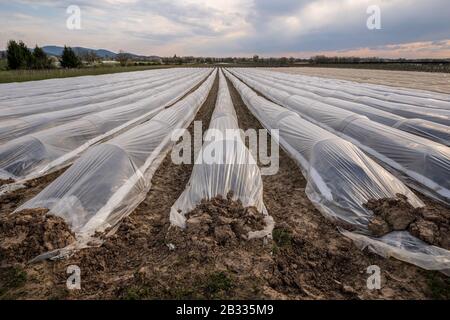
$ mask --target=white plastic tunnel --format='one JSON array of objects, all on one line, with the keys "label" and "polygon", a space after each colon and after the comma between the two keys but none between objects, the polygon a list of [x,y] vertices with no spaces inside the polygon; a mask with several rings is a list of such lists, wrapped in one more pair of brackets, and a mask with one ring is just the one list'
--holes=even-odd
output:
[{"label": "white plastic tunnel", "polygon": [[376,158],[405,182],[422,192],[436,199],[450,204],[450,148],[441,144],[414,135],[373,121],[364,116],[317,101],[292,94],[286,91],[270,87],[252,79],[240,71],[237,74],[243,81],[275,102],[297,113],[309,121],[353,143],[366,152]]},{"label": "white plastic tunnel", "polygon": [[[74,98],[55,98],[50,95],[45,95],[45,99],[44,102],[38,103],[31,103],[33,102],[18,106],[10,106],[13,102],[9,102],[7,106],[1,109],[0,120],[14,119],[34,114],[78,108],[91,104],[105,102],[121,98],[126,95],[148,88],[152,83],[154,79],[158,79],[160,76],[153,75],[148,78],[137,81],[130,81],[120,85],[120,87],[112,87],[106,92],[96,95],[90,96],[88,92],[90,90],[85,90],[78,92],[78,96]],[[163,77],[167,77],[169,75],[163,75]]]},{"label": "white plastic tunnel", "polygon": [[450,126],[450,109],[444,109],[428,108],[414,104],[417,98],[412,96],[408,101],[411,103],[401,103],[385,100],[381,95],[371,96],[361,90],[357,84],[347,87],[332,80],[326,82],[323,80],[311,80],[308,76],[307,80],[303,77],[289,75],[272,72],[257,73],[251,70],[235,69],[236,71],[243,72],[247,74],[254,74],[266,76],[268,75],[282,81],[289,81],[289,85],[296,86],[308,91],[324,97],[331,97],[341,99],[358,103],[391,113],[402,116],[406,118],[421,119]]},{"label": "white plastic tunnel", "polygon": [[[0,111],[1,109],[0,119],[15,118],[32,114],[75,108],[94,103],[98,103],[111,100],[144,89],[150,85],[155,80],[175,76],[188,70],[171,70],[165,73],[159,72],[146,72],[138,76],[118,77],[123,80],[118,82],[114,80],[113,84],[104,85],[98,80],[86,88],[80,89],[76,89],[67,84],[65,91],[60,94],[53,93],[52,88],[49,88],[38,96],[33,96],[33,92],[29,92],[29,96],[4,101],[0,103]],[[61,84],[67,83],[67,78],[59,79]],[[37,82],[36,86],[41,86],[41,82],[45,82],[45,80]],[[111,79],[116,79],[117,75],[110,75]]]},{"label": "white plastic tunnel", "polygon": [[0,146],[0,179],[24,180],[37,177],[57,168],[72,160],[94,143],[131,128],[136,125],[151,118],[167,106],[179,99],[207,76],[209,70],[203,70],[202,72],[169,84],[154,94],[136,103],[92,114],[75,121],[56,127],[41,131],[19,138]]},{"label": "white plastic tunnel", "polygon": [[244,101],[250,110],[266,129],[279,129],[279,144],[299,165],[308,181],[306,191],[308,197],[323,215],[331,219],[340,221],[353,226],[358,231],[352,233],[343,230],[343,234],[359,240],[358,245],[369,246],[372,250],[386,257],[392,256],[430,270],[439,270],[444,271],[450,268],[450,252],[444,249],[429,245],[405,232],[393,232],[379,239],[370,236],[368,225],[374,214],[365,208],[364,204],[370,200],[396,197],[397,194],[404,194],[413,207],[420,207],[425,204],[398,179],[370,158],[355,145],[331,133],[304,119],[296,113],[271,102],[258,95],[238,79],[226,71],[227,75],[241,95]]},{"label": "white plastic tunnel", "polygon": [[[92,148],[79,159],[65,172],[35,197],[16,210],[16,212],[29,208],[49,208],[51,214],[62,217],[76,234],[78,239],[77,243],[65,249],[69,250],[82,247],[94,238],[96,232],[114,231],[120,220],[132,212],[145,197],[151,186],[152,176],[164,158],[175,142],[171,139],[173,130],[185,128],[191,123],[200,107],[206,99],[214,81],[216,74],[215,70],[199,88],[169,108],[165,109],[152,119],[108,141]],[[58,254],[64,254],[64,250],[59,250]]]},{"label": "white plastic tunnel", "polygon": [[250,72],[261,74],[266,73],[281,77],[288,80],[305,84],[318,88],[324,88],[336,90],[355,96],[364,97],[386,102],[396,106],[414,106],[420,109],[432,111],[437,113],[450,111],[450,95],[448,95],[420,90],[407,89],[401,88],[396,88],[365,83],[361,83],[346,81],[307,76],[303,75],[296,75],[277,72],[269,72],[259,69],[255,69]]},{"label": "white plastic tunnel", "polygon": [[0,84],[0,105],[13,101],[21,101],[20,99],[27,99],[32,102],[50,95],[63,97],[67,94],[81,90],[96,88],[101,89],[105,87],[117,84],[122,84],[127,81],[143,79],[148,78],[154,75],[161,75],[171,70],[165,69],[158,70],[140,71],[111,74],[62,78],[57,78],[38,81],[32,81],[17,83],[12,83]]},{"label": "white plastic tunnel", "polygon": [[[269,215],[263,201],[263,184],[260,171],[256,162],[251,153],[247,148],[242,138],[236,115],[223,72],[219,72],[219,90],[215,108],[208,131],[205,134],[205,141],[194,166],[190,180],[185,190],[171,208],[170,219],[172,224],[182,228],[186,228],[186,214],[193,210],[203,200],[209,200],[220,195],[225,198],[232,191],[234,201],[240,200],[244,207],[255,207],[263,216],[266,225],[264,230],[251,231],[248,235],[248,239],[271,236],[274,225],[273,219]],[[210,157],[211,153],[215,156]]]},{"label": "white plastic tunnel", "polygon": [[318,92],[313,92],[304,88],[304,85],[291,81],[287,80],[276,73],[263,73],[260,75],[250,71],[243,73],[250,78],[268,86],[286,91],[290,93],[327,104],[362,115],[366,116],[371,120],[403,131],[408,132],[445,145],[450,147],[450,127],[442,124],[422,119],[407,118],[357,102],[335,97],[334,90],[322,89]]},{"label": "white plastic tunnel", "polygon": [[[187,70],[179,72],[181,74],[173,74],[169,76],[163,76],[153,80],[144,86],[138,86],[126,92],[120,97],[97,103],[92,103],[84,106],[65,109],[28,115],[12,119],[6,119],[0,122],[0,144],[7,142],[24,135],[29,134],[76,120],[84,116],[105,110],[109,110],[127,105],[133,108],[133,104],[142,101],[151,96],[183,81],[187,81],[191,77],[197,73],[201,73],[201,70],[196,71]],[[30,106],[31,111],[34,106]]]}]

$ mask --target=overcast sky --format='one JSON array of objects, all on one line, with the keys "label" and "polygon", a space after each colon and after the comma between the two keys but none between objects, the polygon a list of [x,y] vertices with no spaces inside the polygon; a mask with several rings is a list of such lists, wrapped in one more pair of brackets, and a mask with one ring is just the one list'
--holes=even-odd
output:
[{"label": "overcast sky", "polygon": [[[317,54],[395,57],[421,57],[450,58],[450,0],[182,0],[58,0],[0,0],[0,48],[5,48],[9,39],[24,40],[29,46],[40,45],[66,45],[108,49],[114,51],[123,50],[139,54],[152,55],[249,56],[256,54],[263,56],[284,56],[307,57]],[[81,30],[69,30],[66,26],[67,15],[66,10],[69,5],[78,5],[81,10]],[[381,10],[381,30],[369,30],[365,24],[369,15],[366,11],[369,5],[378,5]]]}]

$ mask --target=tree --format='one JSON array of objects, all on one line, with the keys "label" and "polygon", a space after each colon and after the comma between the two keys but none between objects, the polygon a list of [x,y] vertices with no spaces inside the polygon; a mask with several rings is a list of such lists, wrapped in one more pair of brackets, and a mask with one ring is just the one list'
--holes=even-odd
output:
[{"label": "tree", "polygon": [[126,66],[128,63],[129,59],[129,55],[123,51],[121,49],[118,54],[116,56],[116,60],[119,61],[120,65],[122,66]]},{"label": "tree", "polygon": [[288,63],[288,58],[286,57],[281,57],[279,60],[280,65],[287,65]]},{"label": "tree", "polygon": [[61,66],[64,68],[77,68],[81,66],[81,62],[80,60],[71,47],[64,46],[64,49],[61,58]]},{"label": "tree", "polygon": [[35,69],[43,69],[50,68],[51,64],[50,60],[44,50],[36,45],[32,55],[32,68]]},{"label": "tree", "polygon": [[179,57],[175,54],[173,57],[173,63],[179,65],[181,65],[183,61],[182,62],[182,58]]},{"label": "tree", "polygon": [[259,56],[258,55],[254,55],[253,58],[253,62],[257,63],[258,61],[259,63]]},{"label": "tree", "polygon": [[82,60],[86,61],[88,64],[92,64],[99,60],[99,58],[93,50],[88,50],[80,56]]},{"label": "tree", "polygon": [[18,43],[13,40],[9,40],[7,48],[7,63],[9,69],[21,69],[26,68],[31,66],[32,62],[32,53],[22,41]]}]

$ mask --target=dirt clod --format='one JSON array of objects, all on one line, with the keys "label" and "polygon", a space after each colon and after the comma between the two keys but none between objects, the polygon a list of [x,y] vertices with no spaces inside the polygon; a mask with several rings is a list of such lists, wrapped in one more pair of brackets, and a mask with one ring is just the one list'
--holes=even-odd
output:
[{"label": "dirt clod", "polygon": [[64,247],[75,241],[75,236],[63,219],[52,215],[48,215],[48,209],[29,209],[0,217],[0,259],[2,263],[21,262],[25,262],[43,253]]},{"label": "dirt clod", "polygon": [[7,184],[10,184],[15,182],[15,180],[11,178],[7,178],[9,179],[0,179],[0,187]]},{"label": "dirt clod", "polygon": [[22,204],[36,195],[66,170],[66,168],[62,169],[47,175],[29,181],[25,183],[25,188],[21,188],[17,190],[13,191],[9,191],[4,194],[0,196],[0,215],[4,214],[8,214],[15,210]]},{"label": "dirt clod", "polygon": [[370,222],[369,226],[368,227],[369,230],[374,236],[381,237],[387,234],[391,231],[391,229],[388,223],[380,216],[375,216]]},{"label": "dirt clod", "polygon": [[[187,214],[186,228],[185,232],[178,232],[174,233],[184,238],[186,236],[191,239],[193,238],[197,241],[203,241],[210,244],[214,242],[220,245],[225,245],[234,243],[238,240],[246,240],[249,232],[262,230],[265,226],[262,214],[258,213],[254,207],[244,208],[241,202],[232,200],[232,194],[228,194],[226,198],[219,196],[209,200],[203,200],[194,210]],[[171,239],[170,241],[176,243],[180,241],[186,241],[182,239]]]},{"label": "dirt clod", "polygon": [[448,250],[450,246],[449,224],[450,212],[449,208],[442,208],[438,209],[431,206],[427,206],[420,208],[415,208],[408,202],[406,197],[402,195],[397,195],[397,198],[390,198],[369,200],[365,206],[374,213],[374,217],[370,222],[368,227],[370,232],[377,237],[383,236],[393,231],[408,231],[416,237],[430,244],[438,246]]},{"label": "dirt clod", "polygon": [[414,207],[408,202],[406,197],[399,194],[398,198],[380,199],[371,199],[365,206],[374,213],[376,219],[371,224],[370,229],[378,232],[378,237],[393,231],[399,231],[406,230],[411,223],[415,221],[416,217]]},{"label": "dirt clod", "polygon": [[437,225],[433,222],[422,219],[421,219],[411,225],[409,229],[412,235],[416,236],[416,237],[421,239],[428,243],[433,244],[440,242],[438,238],[439,233],[439,229]]}]

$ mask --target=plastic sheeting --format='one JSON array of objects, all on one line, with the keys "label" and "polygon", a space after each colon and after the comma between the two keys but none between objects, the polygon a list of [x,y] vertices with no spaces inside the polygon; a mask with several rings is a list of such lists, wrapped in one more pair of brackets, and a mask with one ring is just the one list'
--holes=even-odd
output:
[{"label": "plastic sheeting", "polygon": [[450,127],[445,125],[421,119],[410,119],[360,103],[336,98],[332,97],[334,92],[326,91],[325,96],[305,90],[301,84],[296,84],[284,79],[280,79],[282,76],[274,76],[270,73],[256,76],[253,72],[249,71],[244,74],[254,80],[255,80],[272,87],[287,91],[287,92],[318,101],[365,116],[374,121],[407,132],[420,136],[445,145],[450,146]]},{"label": "plastic sheeting", "polygon": [[85,106],[60,110],[51,112],[41,113],[31,115],[19,118],[0,121],[0,144],[10,141],[21,136],[49,128],[58,126],[65,123],[76,120],[89,114],[97,113],[103,110],[111,110],[118,107],[123,107],[127,105],[131,108],[143,102],[148,101],[148,97],[185,81],[194,75],[199,74],[200,71],[180,71],[179,74],[161,77],[138,89],[131,90],[121,97],[99,103],[90,104]]},{"label": "plastic sheeting", "polygon": [[74,90],[70,90],[60,93],[55,93],[49,88],[46,92],[36,96],[30,95],[32,96],[19,97],[15,99],[9,99],[5,102],[2,102],[2,107],[6,107],[3,104],[5,104],[9,107],[14,107],[18,108],[23,107],[37,106],[43,103],[59,103],[63,104],[71,101],[76,98],[81,98],[92,97],[119,90],[130,88],[144,84],[149,80],[160,78],[166,75],[172,75],[176,74],[173,71],[165,73],[153,73],[149,74],[143,79],[141,75],[139,78],[131,78],[118,82],[113,82],[109,84],[95,83],[86,88]]},{"label": "plastic sheeting", "polygon": [[[143,75],[125,78],[116,74],[110,75],[111,83],[105,83],[99,80],[94,79],[86,82],[87,84],[76,86],[72,86],[69,84],[65,84],[69,78],[59,79],[61,88],[65,90],[59,93],[57,89],[51,88],[44,88],[46,90],[36,95],[32,89],[22,89],[22,96],[0,100],[0,111],[12,107],[20,109],[32,106],[38,106],[44,103],[54,103],[63,105],[68,104],[76,105],[72,102],[79,98],[95,98],[96,96],[127,89],[131,91],[134,88],[150,84],[155,80],[173,76],[184,73],[189,73],[191,69],[174,69],[164,72],[143,72]],[[36,86],[41,86],[46,80],[34,82]]]},{"label": "plastic sheeting", "polygon": [[[185,190],[171,208],[170,217],[171,223],[181,228],[186,228],[185,215],[194,209],[204,199],[211,199],[219,195],[225,198],[231,190],[234,201],[240,200],[244,207],[254,207],[263,214],[266,226],[263,230],[253,231],[248,235],[248,239],[271,236],[274,225],[273,219],[268,215],[267,210],[263,202],[263,185],[260,171],[256,162],[242,139],[236,115],[225,78],[220,71],[218,96],[215,109],[211,119],[209,130],[205,135],[205,142],[193,168],[190,180]],[[207,155],[212,152],[216,153],[214,159],[209,159]]]},{"label": "plastic sheeting", "polygon": [[0,84],[0,106],[11,101],[27,100],[32,102],[45,97],[50,94],[56,97],[63,97],[70,93],[91,88],[96,88],[100,89],[111,85],[120,84],[130,80],[134,80],[145,79],[154,76],[160,75],[169,71],[162,69],[161,70],[139,71],[100,75],[50,79],[46,80],[15,83]]},{"label": "plastic sheeting", "polygon": [[[412,105],[423,108],[433,110],[437,112],[441,111],[450,110],[450,95],[426,91],[391,87],[365,83],[360,83],[340,80],[330,79],[300,75],[294,75],[290,74],[289,77],[292,80],[296,80],[323,88],[330,87],[337,87],[344,92],[361,96],[371,97],[372,98],[402,105]],[[285,73],[273,72],[276,74],[282,76],[286,75]]]},{"label": "plastic sheeting", "polygon": [[9,178],[16,180],[27,180],[48,173],[52,170],[57,169],[71,161],[91,145],[151,118],[164,108],[180,98],[206,77],[210,71],[204,69],[198,74],[196,73],[188,78],[173,82],[154,94],[132,105],[127,105],[87,116],[75,121],[19,138],[0,146],[0,178],[4,179]]},{"label": "plastic sheeting", "polygon": [[279,129],[279,143],[299,165],[308,182],[306,189],[307,196],[313,203],[326,217],[348,223],[355,227],[358,233],[343,231],[343,234],[355,240],[360,247],[369,246],[374,251],[385,257],[392,256],[427,269],[445,271],[450,268],[450,252],[446,250],[429,245],[413,237],[407,232],[394,232],[378,239],[369,236],[368,224],[373,214],[363,206],[368,200],[395,197],[398,193],[406,196],[411,204],[416,207],[424,205],[404,184],[366,155],[355,145],[321,128],[302,118],[296,113],[273,103],[259,96],[230,73],[226,73],[251,111],[266,129]]},{"label": "plastic sheeting", "polygon": [[[269,74],[277,80],[288,80],[291,86],[297,86],[303,89],[325,97],[331,97],[356,102],[408,118],[416,118],[442,124],[447,126],[450,125],[450,109],[441,109],[431,108],[415,105],[416,97],[409,97],[409,104],[387,101],[381,95],[372,96],[367,93],[357,85],[347,87],[337,83],[333,80],[323,81],[325,80],[312,80],[311,77],[294,76],[272,72],[263,72],[259,71],[257,75],[265,75]],[[256,74],[256,72],[245,69],[246,74]]]},{"label": "plastic sheeting", "polygon": [[43,95],[44,101],[39,103],[34,103],[30,102],[16,106],[15,105],[9,106],[16,101],[9,102],[6,107],[1,108],[0,120],[13,119],[29,115],[75,108],[79,108],[86,105],[96,103],[107,102],[115,99],[119,99],[126,95],[134,93],[147,88],[151,85],[152,81],[162,78],[177,74],[173,71],[166,75],[159,75],[153,74],[147,78],[139,80],[124,80],[124,83],[113,86],[109,86],[105,92],[96,94],[99,90],[95,87],[92,89],[78,90],[78,95],[72,98],[65,99],[63,98],[56,98],[49,94]]},{"label": "plastic sheeting", "polygon": [[[151,120],[132,129],[108,141],[92,148],[73,164],[64,174],[59,177],[34,198],[27,202],[16,211],[28,208],[49,208],[51,214],[62,217],[76,234],[78,242],[66,250],[83,247],[94,237],[96,232],[113,231],[122,218],[132,212],[145,197],[151,186],[151,180],[154,173],[174,143],[172,139],[172,132],[176,129],[186,128],[193,119],[198,110],[205,100],[217,74],[214,71],[199,88],[177,103],[161,112]],[[65,254],[66,249],[53,254]]]},{"label": "plastic sheeting", "polygon": [[275,102],[288,108],[298,113],[304,118],[341,137],[352,142],[363,150],[377,159],[413,187],[438,200],[450,203],[450,148],[445,146],[400,130],[369,120],[367,117],[314,100],[291,94],[285,91],[269,87],[247,77],[242,71],[237,74],[248,84]]}]

